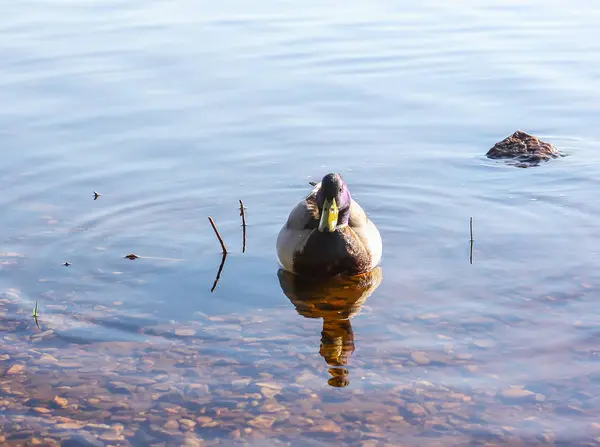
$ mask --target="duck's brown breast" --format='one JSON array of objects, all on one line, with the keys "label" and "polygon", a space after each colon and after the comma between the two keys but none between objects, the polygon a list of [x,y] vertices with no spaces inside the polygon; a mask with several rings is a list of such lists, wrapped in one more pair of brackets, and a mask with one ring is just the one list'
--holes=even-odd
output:
[{"label": "duck's brown breast", "polygon": [[352,229],[347,226],[332,233],[315,231],[311,234],[302,251],[295,254],[294,259],[294,272],[300,275],[317,276],[354,275],[368,271],[371,265],[371,257]]}]

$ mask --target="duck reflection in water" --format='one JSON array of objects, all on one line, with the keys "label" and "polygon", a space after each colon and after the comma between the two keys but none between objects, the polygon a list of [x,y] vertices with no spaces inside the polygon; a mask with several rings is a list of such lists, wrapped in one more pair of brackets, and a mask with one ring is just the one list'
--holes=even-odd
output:
[{"label": "duck reflection in water", "polygon": [[320,353],[330,367],[328,372],[332,375],[327,384],[336,387],[346,387],[349,383],[347,365],[350,357],[355,349],[353,331],[350,318],[358,314],[363,304],[367,299],[379,286],[383,277],[381,267],[360,275],[349,277],[336,277],[325,280],[315,280],[303,278],[280,269],[278,273],[279,282],[284,293],[290,300],[299,314],[306,318],[323,318],[323,329],[321,335]]}]

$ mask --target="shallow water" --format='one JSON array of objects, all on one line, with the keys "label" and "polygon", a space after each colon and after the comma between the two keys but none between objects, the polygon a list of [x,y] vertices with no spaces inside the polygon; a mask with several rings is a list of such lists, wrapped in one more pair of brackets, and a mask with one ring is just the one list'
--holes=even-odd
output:
[{"label": "shallow water", "polygon": [[[368,2],[246,4],[238,1],[209,4],[183,0],[172,2],[47,3],[35,1],[7,4],[0,29],[0,134],[2,138],[0,234],[0,436],[8,446],[32,442],[86,445],[80,437],[93,436],[102,445],[292,444],[297,445],[462,445],[470,443],[600,443],[600,370],[596,297],[600,287],[597,205],[600,80],[599,5],[583,0],[549,6],[546,2],[410,2],[406,6]],[[308,183],[331,171],[341,172],[355,197],[378,225],[385,244],[380,276],[367,284],[321,289],[290,282],[278,270],[274,241],[292,206],[310,190]],[[483,157],[489,148],[519,128],[555,144],[568,156],[525,170]],[[230,251],[213,292],[222,252],[206,217],[213,216]],[[247,248],[243,253],[239,199],[247,205]],[[474,221],[474,247],[470,264],[469,217]],[[37,300],[39,329],[30,316]]]}]

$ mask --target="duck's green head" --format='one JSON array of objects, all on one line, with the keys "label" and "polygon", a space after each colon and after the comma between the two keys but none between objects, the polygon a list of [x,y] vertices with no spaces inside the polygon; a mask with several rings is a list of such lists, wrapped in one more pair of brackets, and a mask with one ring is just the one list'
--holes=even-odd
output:
[{"label": "duck's green head", "polygon": [[318,229],[321,232],[334,232],[339,225],[348,225],[350,207],[352,199],[348,187],[339,173],[329,173],[323,177],[321,184],[316,196],[317,205],[319,209],[320,217]]}]

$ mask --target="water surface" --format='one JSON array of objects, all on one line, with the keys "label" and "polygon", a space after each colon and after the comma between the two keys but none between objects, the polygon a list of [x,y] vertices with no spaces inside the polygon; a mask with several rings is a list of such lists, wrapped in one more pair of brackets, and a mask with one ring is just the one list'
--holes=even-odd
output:
[{"label": "water surface", "polygon": [[[118,1],[92,3],[27,1],[5,5],[5,19],[0,26],[0,134],[2,141],[0,234],[1,421],[6,442],[16,445],[31,437],[60,440],[88,434],[109,445],[270,443],[302,445],[347,444],[463,445],[470,442],[595,443],[600,430],[600,369],[597,344],[600,325],[595,299],[600,288],[597,234],[600,121],[600,6],[588,0],[549,5],[542,1],[440,2],[277,3]],[[340,172],[382,233],[385,248],[379,279],[358,289],[317,290],[286,283],[277,266],[275,239],[292,206],[310,190],[308,183],[331,171]],[[520,128],[556,145],[569,156],[522,170],[483,156],[491,146]],[[217,285],[211,293],[222,252],[206,217],[213,216],[230,250]],[[247,250],[242,252],[239,199],[247,205]],[[470,264],[469,216],[474,220],[474,261]],[[40,329],[29,315],[38,300]],[[123,257],[131,252],[142,257],[132,261]]]}]

